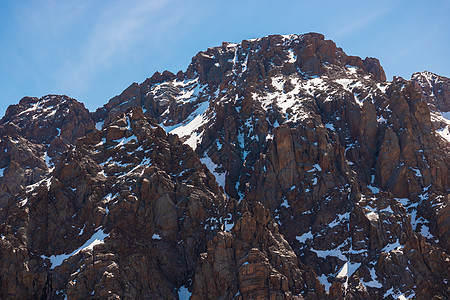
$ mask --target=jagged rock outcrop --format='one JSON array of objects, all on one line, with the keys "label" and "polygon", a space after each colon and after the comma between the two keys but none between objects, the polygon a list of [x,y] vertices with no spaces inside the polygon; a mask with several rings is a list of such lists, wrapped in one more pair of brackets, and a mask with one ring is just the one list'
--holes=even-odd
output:
[{"label": "jagged rock outcrop", "polygon": [[12,196],[23,190],[25,186],[33,184],[41,180],[46,172],[50,170],[52,164],[58,160],[61,153],[67,151],[76,140],[90,132],[94,129],[94,124],[89,112],[81,103],[65,96],[50,95],[40,99],[36,98],[25,97],[17,105],[13,105],[8,108],[4,116],[0,121],[1,148],[0,155],[0,167],[3,171],[3,177],[1,181],[0,202],[7,201],[7,198]]},{"label": "jagged rock outcrop", "polygon": [[303,299],[303,295],[308,299],[320,299],[320,295],[324,296],[324,289],[316,278],[314,272],[300,262],[287,242],[279,232],[277,224],[271,219],[270,212],[260,202],[247,203],[241,202],[239,206],[239,214],[241,215],[229,232],[219,232],[208,244],[208,251],[200,255],[200,263],[195,276],[192,299]]},{"label": "jagged rock outcrop", "polygon": [[[63,153],[46,178],[23,189],[10,204],[7,221],[1,234],[5,247],[2,257],[9,257],[21,249],[23,258],[8,260],[12,265],[4,268],[9,271],[14,264],[21,263],[14,272],[33,278],[28,265],[44,279],[37,280],[26,279],[28,285],[24,288],[18,282],[3,280],[2,297],[14,297],[29,290],[27,295],[47,293],[50,298],[56,298],[63,293],[75,298],[96,295],[100,297],[126,297],[143,298],[159,294],[163,298],[177,298],[176,288],[187,281],[196,267],[198,253],[205,250],[206,243],[220,227],[221,213],[225,211],[226,200],[213,177],[187,145],[183,145],[175,135],[168,136],[160,127],[152,125],[152,121],[146,119],[140,109],[134,109],[120,115],[101,131],[94,131],[79,139],[73,149]],[[14,240],[17,250],[11,249],[10,237]],[[124,275],[118,265],[128,268]]]},{"label": "jagged rock outcrop", "polygon": [[449,79],[429,72],[415,73],[409,81],[397,76],[389,83],[378,59],[350,56],[319,33],[301,35],[275,35],[236,44],[226,43],[196,54],[186,71],[157,73],[140,84],[134,83],[92,114],[78,102],[65,96],[22,99],[18,105],[11,106],[0,123],[0,234],[0,297],[9,299],[32,298],[173,299],[190,297],[194,299],[370,299],[391,298],[444,299],[449,297],[449,166]]},{"label": "jagged rock outcrop", "polygon": [[449,78],[448,78],[427,71],[423,72],[414,73],[411,78],[412,82],[416,83],[416,87],[421,91],[429,106],[430,106],[430,110],[435,111],[447,112],[450,111],[450,105],[448,101],[450,94],[450,82]]}]

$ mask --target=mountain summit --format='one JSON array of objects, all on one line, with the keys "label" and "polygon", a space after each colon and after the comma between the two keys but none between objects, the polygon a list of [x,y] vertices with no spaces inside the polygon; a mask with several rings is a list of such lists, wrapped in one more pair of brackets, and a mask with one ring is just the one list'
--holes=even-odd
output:
[{"label": "mountain summit", "polygon": [[134,83],[92,114],[80,103],[66,96],[50,95],[40,99],[27,97],[9,107],[0,123],[0,298],[5,299],[188,299],[445,299],[450,297],[448,286],[450,263],[449,153],[450,143],[450,79],[428,72],[415,73],[410,80],[397,77],[388,82],[378,59],[350,56],[321,34],[311,33],[300,35],[276,35],[213,47],[197,54],[185,71],[156,73],[141,84]]}]

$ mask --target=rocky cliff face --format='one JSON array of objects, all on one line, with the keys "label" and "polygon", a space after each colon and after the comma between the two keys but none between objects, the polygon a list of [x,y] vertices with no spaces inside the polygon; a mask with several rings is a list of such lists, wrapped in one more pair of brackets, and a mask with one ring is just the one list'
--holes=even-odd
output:
[{"label": "rocky cliff face", "polygon": [[269,299],[373,299],[388,298],[448,299],[450,218],[449,197],[450,98],[449,79],[428,72],[414,73],[410,81],[397,77],[388,83],[378,59],[349,56],[320,34],[283,36],[275,35],[236,44],[226,43],[195,55],[186,71],[156,73],[141,84],[133,84],[94,113],[88,112],[82,104],[65,96],[47,96],[41,99],[25,98],[9,108],[0,123],[0,258],[0,297],[7,299],[73,299],[90,298],[113,299]]}]

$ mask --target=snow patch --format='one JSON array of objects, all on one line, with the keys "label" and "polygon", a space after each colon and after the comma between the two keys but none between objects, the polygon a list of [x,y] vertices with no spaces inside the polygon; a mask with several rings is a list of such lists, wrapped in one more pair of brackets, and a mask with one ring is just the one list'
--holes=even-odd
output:
[{"label": "snow patch", "polygon": [[48,169],[49,169],[49,172],[52,172],[54,169],[52,162],[51,164],[51,159],[48,155],[47,150],[44,154],[44,160]]},{"label": "snow patch", "polygon": [[325,124],[325,126],[326,128],[332,130],[330,131],[335,131],[334,125],[332,123],[329,123]]},{"label": "snow patch", "polygon": [[389,84],[381,83],[377,83],[377,87],[381,92],[385,94],[386,92],[386,90],[389,86]]},{"label": "snow patch", "polygon": [[410,168],[416,173],[414,174],[418,177],[422,177],[421,171],[417,168]]},{"label": "snow patch", "polygon": [[216,170],[219,168],[208,156],[204,156],[206,157],[200,159],[201,162],[204,163],[209,170],[214,176],[215,177],[218,184],[223,188],[225,188],[225,186],[226,172],[220,173]]},{"label": "snow patch", "polygon": [[[251,97],[260,103],[263,109],[270,110],[275,106],[279,108],[286,121],[293,122],[297,122],[302,121],[310,117],[303,104],[305,98],[304,91],[312,98],[315,90],[320,89],[319,85],[323,84],[323,80],[319,78],[312,79],[305,82],[303,79],[292,76],[287,79],[285,76],[277,76],[272,79],[272,86],[274,86],[274,91],[269,92],[263,91],[259,93],[253,92]],[[292,91],[284,92],[284,86],[288,79],[293,87]]]},{"label": "snow patch", "polygon": [[183,122],[176,125],[167,127],[162,124],[160,124],[166,131],[172,134],[175,134],[182,138],[188,137],[185,143],[195,150],[198,144],[201,140],[203,132],[198,132],[199,128],[208,121],[208,119],[205,113],[210,105],[209,101],[204,101],[206,102],[201,103],[197,109]]},{"label": "snow patch", "polygon": [[288,52],[288,63],[295,63],[296,59],[296,57],[293,50],[291,49],[289,49]]},{"label": "snow patch", "polygon": [[112,193],[110,193],[103,198],[106,199],[107,204],[109,202],[110,202],[113,196]]},{"label": "snow patch", "polygon": [[446,112],[440,112],[441,116],[449,122],[450,122],[450,111]]},{"label": "snow patch", "polygon": [[403,252],[402,251],[403,246],[399,243],[398,238],[395,242],[391,244],[387,244],[382,250],[382,252],[399,251]]},{"label": "snow patch", "polygon": [[190,298],[192,294],[185,286],[184,286],[180,287],[180,288],[178,292],[178,296],[180,300],[186,300]]},{"label": "snow patch", "polygon": [[444,139],[448,142],[450,143],[450,112],[430,112],[431,121],[434,123],[436,129],[436,133],[437,133]]},{"label": "snow patch", "polygon": [[350,91],[349,86],[353,81],[353,79],[345,78],[341,78],[343,79],[339,79],[335,80],[336,82],[342,86],[343,86],[343,88],[349,91]]},{"label": "snow patch", "polygon": [[69,254],[53,255],[49,257],[42,255],[41,257],[45,259],[49,259],[52,265],[52,268],[61,265],[64,260],[80,252],[80,251],[91,250],[95,247],[94,246],[99,244],[104,243],[104,239],[109,235],[104,232],[104,230],[100,230],[95,233],[92,236],[89,240],[84,243],[81,247]]},{"label": "snow patch", "polygon": [[334,220],[330,223],[329,222],[328,227],[332,228],[343,222],[341,221],[348,220],[349,218],[349,214],[348,212],[344,214],[338,214]]},{"label": "snow patch", "polygon": [[358,263],[346,262],[338,273],[339,274],[335,277],[338,278],[340,278],[351,277],[356,270],[360,267],[361,263]]},{"label": "snow patch", "polygon": [[344,289],[347,289],[348,285],[348,281],[349,279],[356,270],[360,267],[361,263],[356,263],[346,262],[341,269],[336,277],[337,278],[346,278],[346,280],[344,284]]},{"label": "snow patch", "polygon": [[138,140],[136,136],[135,135],[131,135],[130,137],[123,138],[119,140],[118,144],[115,146],[113,147],[116,148],[117,148],[129,143],[134,140],[136,141]]},{"label": "snow patch", "polygon": [[445,127],[436,131],[440,136],[448,142],[450,143],[450,128],[449,126],[445,126]]},{"label": "snow patch", "polygon": [[313,239],[313,235],[312,235],[311,231],[305,233],[300,236],[296,236],[296,238],[300,243],[304,243],[309,239]]},{"label": "snow patch", "polygon": [[317,250],[313,248],[310,250],[316,253],[318,257],[323,258],[327,258],[328,256],[335,257],[339,258],[340,260],[345,261],[347,260],[346,256],[338,249],[326,250]]},{"label": "snow patch", "polygon": [[379,288],[383,287],[382,286],[382,285],[378,280],[374,279],[377,278],[374,268],[371,268],[370,271],[370,275],[372,280],[368,282],[362,281],[363,284],[368,287]]},{"label": "snow patch", "polygon": [[367,185],[368,189],[369,188],[373,194],[378,194],[380,191],[380,189],[371,185]]},{"label": "snow patch", "polygon": [[[395,300],[395,298],[399,300],[405,300],[409,299],[405,297],[405,295],[398,291],[394,291],[394,289],[392,286],[390,289],[386,291],[383,297],[386,298],[389,296],[392,296]],[[410,292],[408,293],[413,295],[410,295],[410,298],[414,298],[415,294]]]},{"label": "snow patch", "polygon": [[322,171],[322,170],[319,164],[314,164],[312,169],[311,169],[307,172],[320,171],[318,172]]},{"label": "snow patch", "polygon": [[423,236],[429,239],[435,239],[435,237],[431,234],[428,226],[424,224],[421,224],[420,233]]},{"label": "snow patch", "polygon": [[371,221],[373,222],[377,222],[379,219],[379,215],[376,213],[372,211],[371,211],[367,213],[366,212],[366,217]]},{"label": "snow patch", "polygon": [[387,121],[381,114],[378,118],[377,116],[377,123],[387,123]]},{"label": "snow patch", "polygon": [[95,124],[95,128],[100,131],[102,130],[104,123],[104,121],[100,121],[102,122],[98,122]]},{"label": "snow patch", "polygon": [[331,288],[331,283],[328,282],[327,278],[328,276],[324,274],[323,274],[317,278],[319,279],[319,280],[321,284],[325,286],[325,289],[328,294],[329,291],[330,286]]},{"label": "snow patch", "polygon": [[228,220],[225,220],[224,227],[225,231],[229,231],[227,232],[231,231],[232,227],[233,229],[234,223]]},{"label": "snow patch", "polygon": [[385,208],[380,210],[380,212],[388,212],[393,214],[394,213],[390,205],[389,205]]}]

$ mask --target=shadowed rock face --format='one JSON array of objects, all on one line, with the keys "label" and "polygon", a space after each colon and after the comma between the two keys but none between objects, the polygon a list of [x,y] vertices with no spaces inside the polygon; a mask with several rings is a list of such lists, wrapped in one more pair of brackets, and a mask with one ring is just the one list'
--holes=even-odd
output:
[{"label": "shadowed rock face", "polygon": [[186,71],[156,73],[141,84],[133,84],[94,113],[87,111],[82,104],[65,96],[27,97],[9,108],[0,122],[0,299],[78,299],[87,298],[116,299],[246,299],[370,299],[391,298],[448,299],[450,213],[449,206],[449,79],[428,72],[414,73],[410,81],[397,77],[388,83],[378,59],[349,56],[321,34],[270,36],[237,44],[227,43],[196,54]]}]

